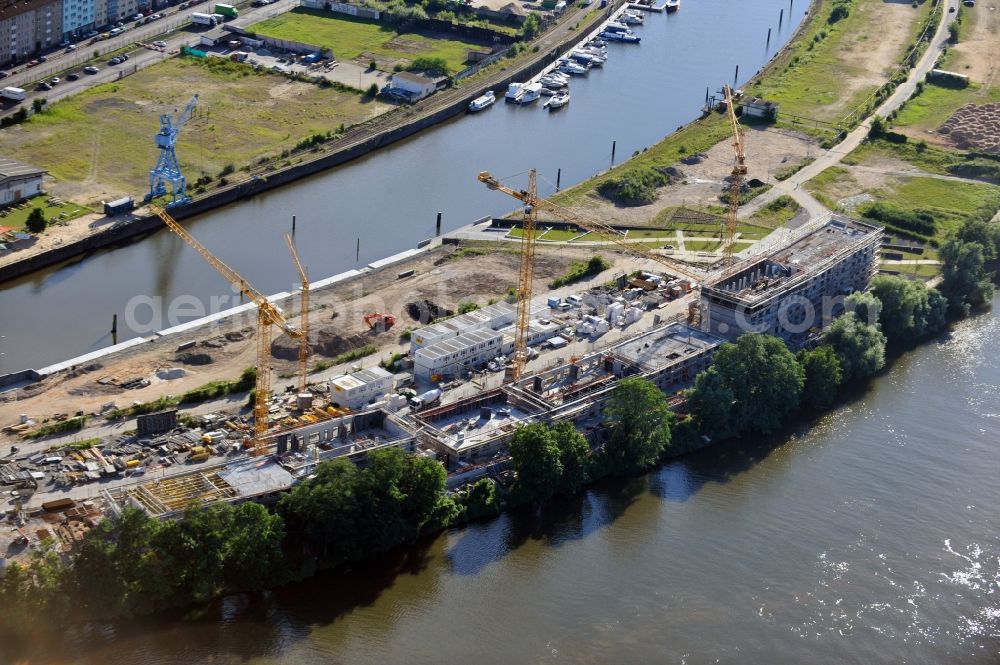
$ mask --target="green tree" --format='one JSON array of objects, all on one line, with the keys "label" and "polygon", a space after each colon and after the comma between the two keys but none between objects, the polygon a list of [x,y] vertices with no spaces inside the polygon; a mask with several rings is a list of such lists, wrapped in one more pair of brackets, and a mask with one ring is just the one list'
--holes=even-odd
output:
[{"label": "green tree", "polygon": [[499,514],[503,508],[503,503],[497,491],[496,483],[490,478],[482,478],[472,484],[465,496],[464,503],[466,510],[466,517],[470,520],[475,520],[480,518]]},{"label": "green tree", "polygon": [[799,353],[798,360],[804,370],[805,382],[802,397],[803,403],[817,410],[828,408],[833,402],[842,379],[842,373],[839,361],[833,348],[828,345],[822,345],[812,350],[804,350]]},{"label": "green tree", "polygon": [[983,245],[977,242],[965,242],[955,236],[947,240],[940,248],[939,255],[942,262],[942,281],[940,290],[947,299],[950,307],[959,314],[966,315],[972,308],[984,306],[993,296],[993,286],[985,266],[987,253]]},{"label": "green tree", "polygon": [[525,20],[522,26],[521,35],[523,40],[528,41],[532,39],[537,35],[540,28],[540,24],[541,20],[540,15],[536,12],[531,12]]},{"label": "green tree", "polygon": [[36,207],[31,210],[26,220],[25,227],[31,232],[37,234],[45,230],[47,222],[42,209]]},{"label": "green tree", "polygon": [[845,300],[846,311],[854,312],[858,320],[862,322],[877,326],[879,321],[879,315],[881,308],[881,304],[878,298],[870,292],[854,292],[847,296]]},{"label": "green tree", "polygon": [[956,232],[955,237],[959,240],[966,243],[974,242],[980,244],[983,249],[984,260],[988,266],[995,263],[1000,255],[1000,225],[977,219],[966,219]]},{"label": "green tree", "polygon": [[913,281],[890,275],[879,275],[872,280],[871,291],[881,303],[879,318],[880,328],[889,341],[911,342],[936,333],[943,329],[946,323],[947,301],[941,293],[935,289],[927,287],[923,282]]},{"label": "green tree", "polygon": [[552,430],[552,434],[559,452],[559,458],[562,468],[562,475],[559,482],[558,491],[565,494],[574,494],[590,480],[590,446],[585,436],[578,431],[571,422],[564,422],[555,426]]},{"label": "green tree", "polygon": [[841,368],[843,381],[872,376],[885,365],[885,348],[886,338],[876,327],[859,321],[854,312],[848,312],[834,320],[824,334],[824,342],[832,346],[835,352]]},{"label": "green tree", "polygon": [[732,433],[734,429],[733,414],[735,397],[733,391],[714,365],[698,374],[696,378],[694,387],[688,393],[688,411],[699,420],[708,435],[722,436]]},{"label": "green tree", "polygon": [[545,501],[559,491],[563,476],[563,468],[561,451],[553,431],[543,423],[533,423],[519,428],[513,435],[510,446],[511,462],[516,475],[519,490],[532,499],[539,501]]},{"label": "green tree", "polygon": [[224,578],[227,588],[234,590],[256,590],[264,588],[273,580],[283,559],[282,546],[284,539],[284,522],[280,516],[272,513],[258,503],[243,503],[232,511],[223,553],[224,567]]},{"label": "green tree", "polygon": [[733,344],[724,344],[713,357],[713,364],[723,383],[733,394],[732,426],[737,431],[749,431],[768,433],[778,428],[787,414],[798,406],[804,383],[803,370],[785,344],[779,338],[755,333],[745,333]]},{"label": "green tree", "polygon": [[617,474],[628,473],[649,468],[657,463],[670,444],[673,415],[669,410],[665,394],[649,380],[639,377],[630,377],[620,381],[614,390],[605,407],[605,415],[611,426],[610,436],[604,448],[604,458],[611,472]]}]

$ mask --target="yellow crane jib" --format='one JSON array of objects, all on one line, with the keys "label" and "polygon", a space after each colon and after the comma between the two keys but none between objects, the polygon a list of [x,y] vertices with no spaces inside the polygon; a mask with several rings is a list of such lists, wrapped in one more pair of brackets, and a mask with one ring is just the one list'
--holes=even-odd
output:
[{"label": "yellow crane jib", "polygon": [[196,239],[161,207],[153,205],[150,209],[176,234],[195,250],[228,281],[233,284],[258,307],[257,343],[257,355],[255,395],[253,412],[254,422],[251,454],[257,456],[267,453],[265,438],[269,428],[268,401],[270,397],[270,369],[269,364],[271,336],[271,325],[277,325],[292,338],[298,338],[304,335],[302,331],[291,326],[285,319],[280,310],[238,273],[213,254]]}]

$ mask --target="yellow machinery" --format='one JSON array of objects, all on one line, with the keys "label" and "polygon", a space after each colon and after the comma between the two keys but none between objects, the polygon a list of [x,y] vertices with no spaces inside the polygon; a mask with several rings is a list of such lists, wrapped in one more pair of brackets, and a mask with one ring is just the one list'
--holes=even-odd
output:
[{"label": "yellow machinery", "polygon": [[308,375],[309,343],[308,337],[309,333],[309,282],[307,274],[300,261],[291,236],[285,232],[285,237],[294,263],[300,278],[301,288],[300,311],[300,330],[298,358],[299,366],[299,393],[305,393]]},{"label": "yellow machinery", "polygon": [[690,279],[696,283],[703,279],[704,275],[684,264],[650,251],[640,244],[627,241],[621,232],[603,223],[585,218],[537,196],[536,172],[533,168],[530,173],[528,190],[518,190],[505,186],[487,171],[481,172],[477,178],[491,189],[502,192],[525,203],[521,248],[521,259],[517,295],[518,312],[517,316],[514,358],[509,379],[516,381],[520,379],[527,360],[527,341],[535,250],[537,211],[540,207],[565,221],[572,223],[613,243],[634,256],[655,261],[667,267],[674,273]]},{"label": "yellow machinery", "polygon": [[735,103],[731,87],[727,83],[722,87],[733,136],[733,146],[735,150],[735,160],[733,169],[731,173],[729,208],[726,223],[726,228],[723,252],[724,256],[724,265],[731,265],[733,261],[733,252],[735,235],[738,222],[738,213],[744,179],[747,173],[747,167],[745,163],[745,150],[743,133],[735,112]]},{"label": "yellow machinery", "polygon": [[175,220],[163,209],[157,206],[151,206],[154,213],[158,215],[171,230],[193,248],[225,278],[251,300],[258,307],[257,344],[257,355],[253,434],[251,454],[255,456],[266,454],[265,437],[269,428],[268,401],[270,397],[270,369],[269,365],[271,334],[271,325],[277,325],[293,338],[303,337],[302,331],[290,326],[280,311],[261,293],[254,288],[238,273],[216,257]]}]

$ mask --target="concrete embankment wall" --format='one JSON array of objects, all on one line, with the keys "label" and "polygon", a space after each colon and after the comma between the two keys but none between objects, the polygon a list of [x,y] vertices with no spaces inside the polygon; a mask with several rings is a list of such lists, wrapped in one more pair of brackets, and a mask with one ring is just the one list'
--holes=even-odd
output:
[{"label": "concrete embankment wall", "polygon": [[[404,125],[388,128],[356,144],[330,153],[316,159],[287,167],[266,175],[220,189],[189,204],[171,209],[171,215],[179,221],[287,184],[302,178],[345,163],[406,138],[466,111],[469,102],[484,93],[487,89],[504,90],[510,82],[535,76],[557,58],[575,45],[589,30],[608,18],[603,15],[596,18],[591,26],[584,30],[570,32],[564,40],[541,58],[509,72],[505,76],[486,85],[470,87],[467,94],[441,109],[420,115]],[[61,262],[91,251],[112,246],[157,230],[164,224],[154,214],[112,227],[103,232],[0,266],[0,283]]]}]

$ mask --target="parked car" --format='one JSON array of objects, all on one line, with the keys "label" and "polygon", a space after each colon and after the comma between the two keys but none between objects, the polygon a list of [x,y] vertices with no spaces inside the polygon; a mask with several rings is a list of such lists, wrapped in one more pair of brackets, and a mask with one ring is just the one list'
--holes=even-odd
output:
[{"label": "parked car", "polygon": [[80,78],[80,74],[76,72],[73,72],[66,75],[67,80],[72,81],[78,80]]},{"label": "parked car", "polygon": [[60,77],[54,77],[48,81],[51,86],[55,86],[58,85],[61,81]]},{"label": "parked car", "polygon": [[87,65],[83,70],[86,74],[94,74],[98,73],[99,69],[95,66],[91,65]]},{"label": "parked car", "polygon": [[6,78],[9,74],[6,72],[0,71],[0,79]]},{"label": "parked car", "polygon": [[157,20],[163,17],[162,16],[162,15],[158,13],[157,14],[153,14],[150,18],[150,20]]},{"label": "parked car", "polygon": [[78,46],[71,44],[66,47],[66,52],[71,52],[76,50]]},{"label": "parked car", "polygon": [[136,21],[143,18],[143,14],[140,13],[133,16],[132,16],[130,20],[135,21]]},{"label": "parked car", "polygon": [[28,68],[34,67],[40,64],[41,60],[33,60],[26,64]]},{"label": "parked car", "polygon": [[40,90],[44,91],[48,91],[52,89],[52,87],[48,82],[42,81],[37,85],[37,89]]},{"label": "parked car", "polygon": [[123,61],[127,61],[129,58],[130,57],[129,54],[125,53],[121,55],[121,57]]},{"label": "parked car", "polygon": [[110,65],[119,65],[122,61],[120,57],[116,56],[112,58],[108,61],[109,66]]},{"label": "parked car", "polygon": [[40,63],[46,62],[47,60],[47,56],[41,55],[43,56],[39,56],[38,61]]},{"label": "parked car", "polygon": [[161,40],[157,40],[152,43],[153,46],[159,48],[166,48],[166,45],[167,46],[165,42]]}]

